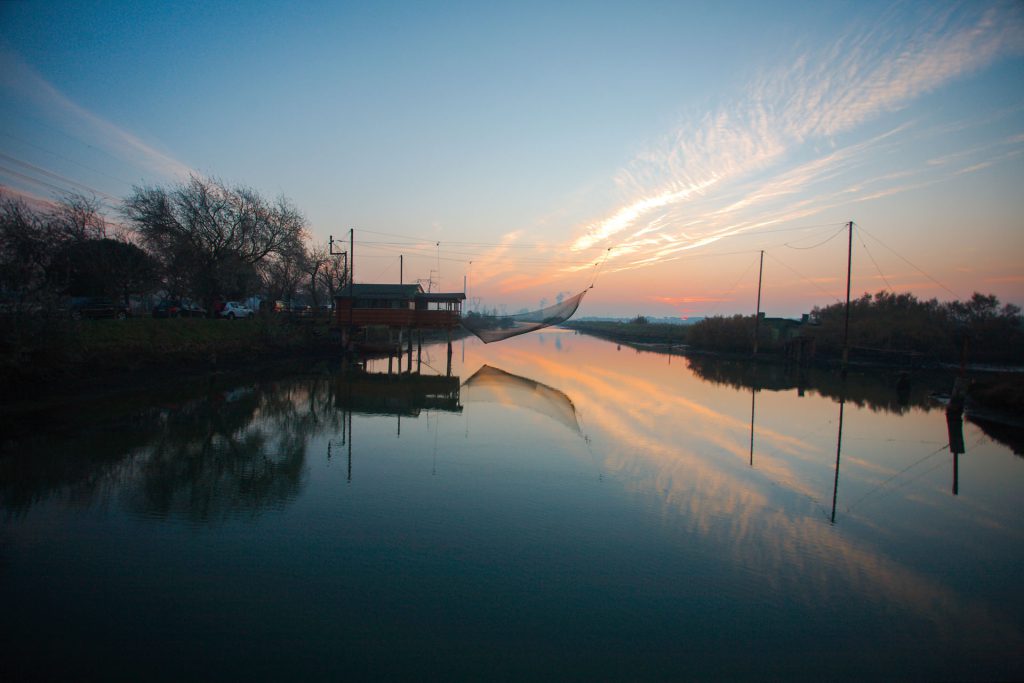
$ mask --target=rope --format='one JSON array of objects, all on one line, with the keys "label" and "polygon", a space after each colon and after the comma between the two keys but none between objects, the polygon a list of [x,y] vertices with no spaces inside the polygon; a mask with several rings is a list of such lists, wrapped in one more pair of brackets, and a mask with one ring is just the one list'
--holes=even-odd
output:
[{"label": "rope", "polygon": [[601,269],[609,254],[613,247],[608,247],[605,253],[602,257],[595,265],[591,283],[587,289],[593,289],[596,282]]}]

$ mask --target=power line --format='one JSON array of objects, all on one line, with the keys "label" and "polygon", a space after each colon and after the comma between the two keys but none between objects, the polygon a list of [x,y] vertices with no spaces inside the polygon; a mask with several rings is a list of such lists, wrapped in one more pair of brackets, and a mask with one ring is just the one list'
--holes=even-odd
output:
[{"label": "power line", "polygon": [[[752,260],[737,279],[729,290],[725,292],[724,296],[727,297],[732,295],[742,280],[751,269],[756,260]],[[724,301],[715,302],[715,305],[705,313],[705,317],[711,317],[718,309]]]},{"label": "power line", "polygon": [[120,178],[113,176],[75,160],[36,144],[13,136],[3,131],[3,135],[19,143],[36,149],[65,161],[71,163],[125,185],[131,187],[133,184]]},{"label": "power line", "polygon": [[813,286],[820,292],[833,299],[838,303],[841,303],[841,300],[833,294],[825,290],[815,282],[787,264],[766,250],[766,254],[774,260],[795,274],[804,281]]},{"label": "power line", "polygon": [[868,248],[858,232],[858,238],[869,258],[874,265],[880,276],[891,292],[895,293],[895,290],[882,271]]},{"label": "power line", "polygon": [[862,227],[858,225],[866,234],[920,273],[937,285],[955,297],[960,298],[958,294],[949,288],[903,256],[894,249],[886,244],[880,239]]},{"label": "power line", "polygon": [[[59,174],[0,152],[0,158],[9,162],[56,180],[62,182],[81,188],[96,195],[106,197],[109,201],[120,202],[120,199],[102,191],[96,189],[84,183],[80,182]],[[8,173],[14,173],[8,169],[5,169]]]},{"label": "power line", "polygon": [[814,245],[804,247],[794,246],[788,242],[783,244],[782,246],[792,249],[799,250],[808,250],[817,248],[826,244],[842,233],[846,226],[842,226],[830,236],[824,240]]}]

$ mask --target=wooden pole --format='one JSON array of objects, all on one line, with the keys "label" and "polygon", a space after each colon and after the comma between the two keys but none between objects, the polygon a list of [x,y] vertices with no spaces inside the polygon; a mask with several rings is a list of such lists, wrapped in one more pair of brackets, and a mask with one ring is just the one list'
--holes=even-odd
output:
[{"label": "wooden pole", "polygon": [[844,377],[846,376],[848,363],[849,347],[849,336],[850,302],[852,266],[852,239],[853,221],[848,221],[849,234],[848,241],[848,264],[845,315],[844,334],[844,339],[842,357],[842,366],[841,371]]},{"label": "wooden pole", "polygon": [[354,228],[350,229],[350,247],[348,263],[348,280],[349,302],[349,336],[351,340],[354,333],[353,325],[354,299],[354,293],[353,289],[354,283]]},{"label": "wooden pole", "polygon": [[755,324],[753,346],[753,353],[755,356],[758,352],[758,340],[759,334],[760,312],[761,295],[763,268],[763,261],[764,251],[761,249],[760,256],[759,278],[755,319]]}]

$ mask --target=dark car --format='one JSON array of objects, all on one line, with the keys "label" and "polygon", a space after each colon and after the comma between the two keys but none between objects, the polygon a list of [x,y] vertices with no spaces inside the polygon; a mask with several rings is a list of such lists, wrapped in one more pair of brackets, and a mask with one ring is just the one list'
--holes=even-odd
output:
[{"label": "dark car", "polygon": [[180,300],[166,300],[161,302],[154,307],[152,314],[154,318],[200,317],[206,317],[207,311],[200,306],[186,299]]},{"label": "dark car", "polygon": [[68,307],[71,317],[76,320],[85,319],[114,318],[123,320],[131,315],[128,307],[115,303],[112,299],[104,297],[73,297],[70,302]]}]

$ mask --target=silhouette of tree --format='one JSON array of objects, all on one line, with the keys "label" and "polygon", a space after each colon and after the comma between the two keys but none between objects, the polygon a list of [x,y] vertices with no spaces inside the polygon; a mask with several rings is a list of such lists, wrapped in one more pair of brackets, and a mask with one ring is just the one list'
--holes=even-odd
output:
[{"label": "silhouette of tree", "polygon": [[228,292],[237,296],[239,287],[252,287],[254,270],[267,259],[301,251],[306,222],[300,212],[284,196],[271,203],[250,188],[229,186],[218,180],[192,176],[187,182],[171,187],[135,187],[122,206],[122,213],[137,231],[143,243],[161,262],[168,280],[168,290],[179,289],[201,299],[210,307],[215,298]]}]

